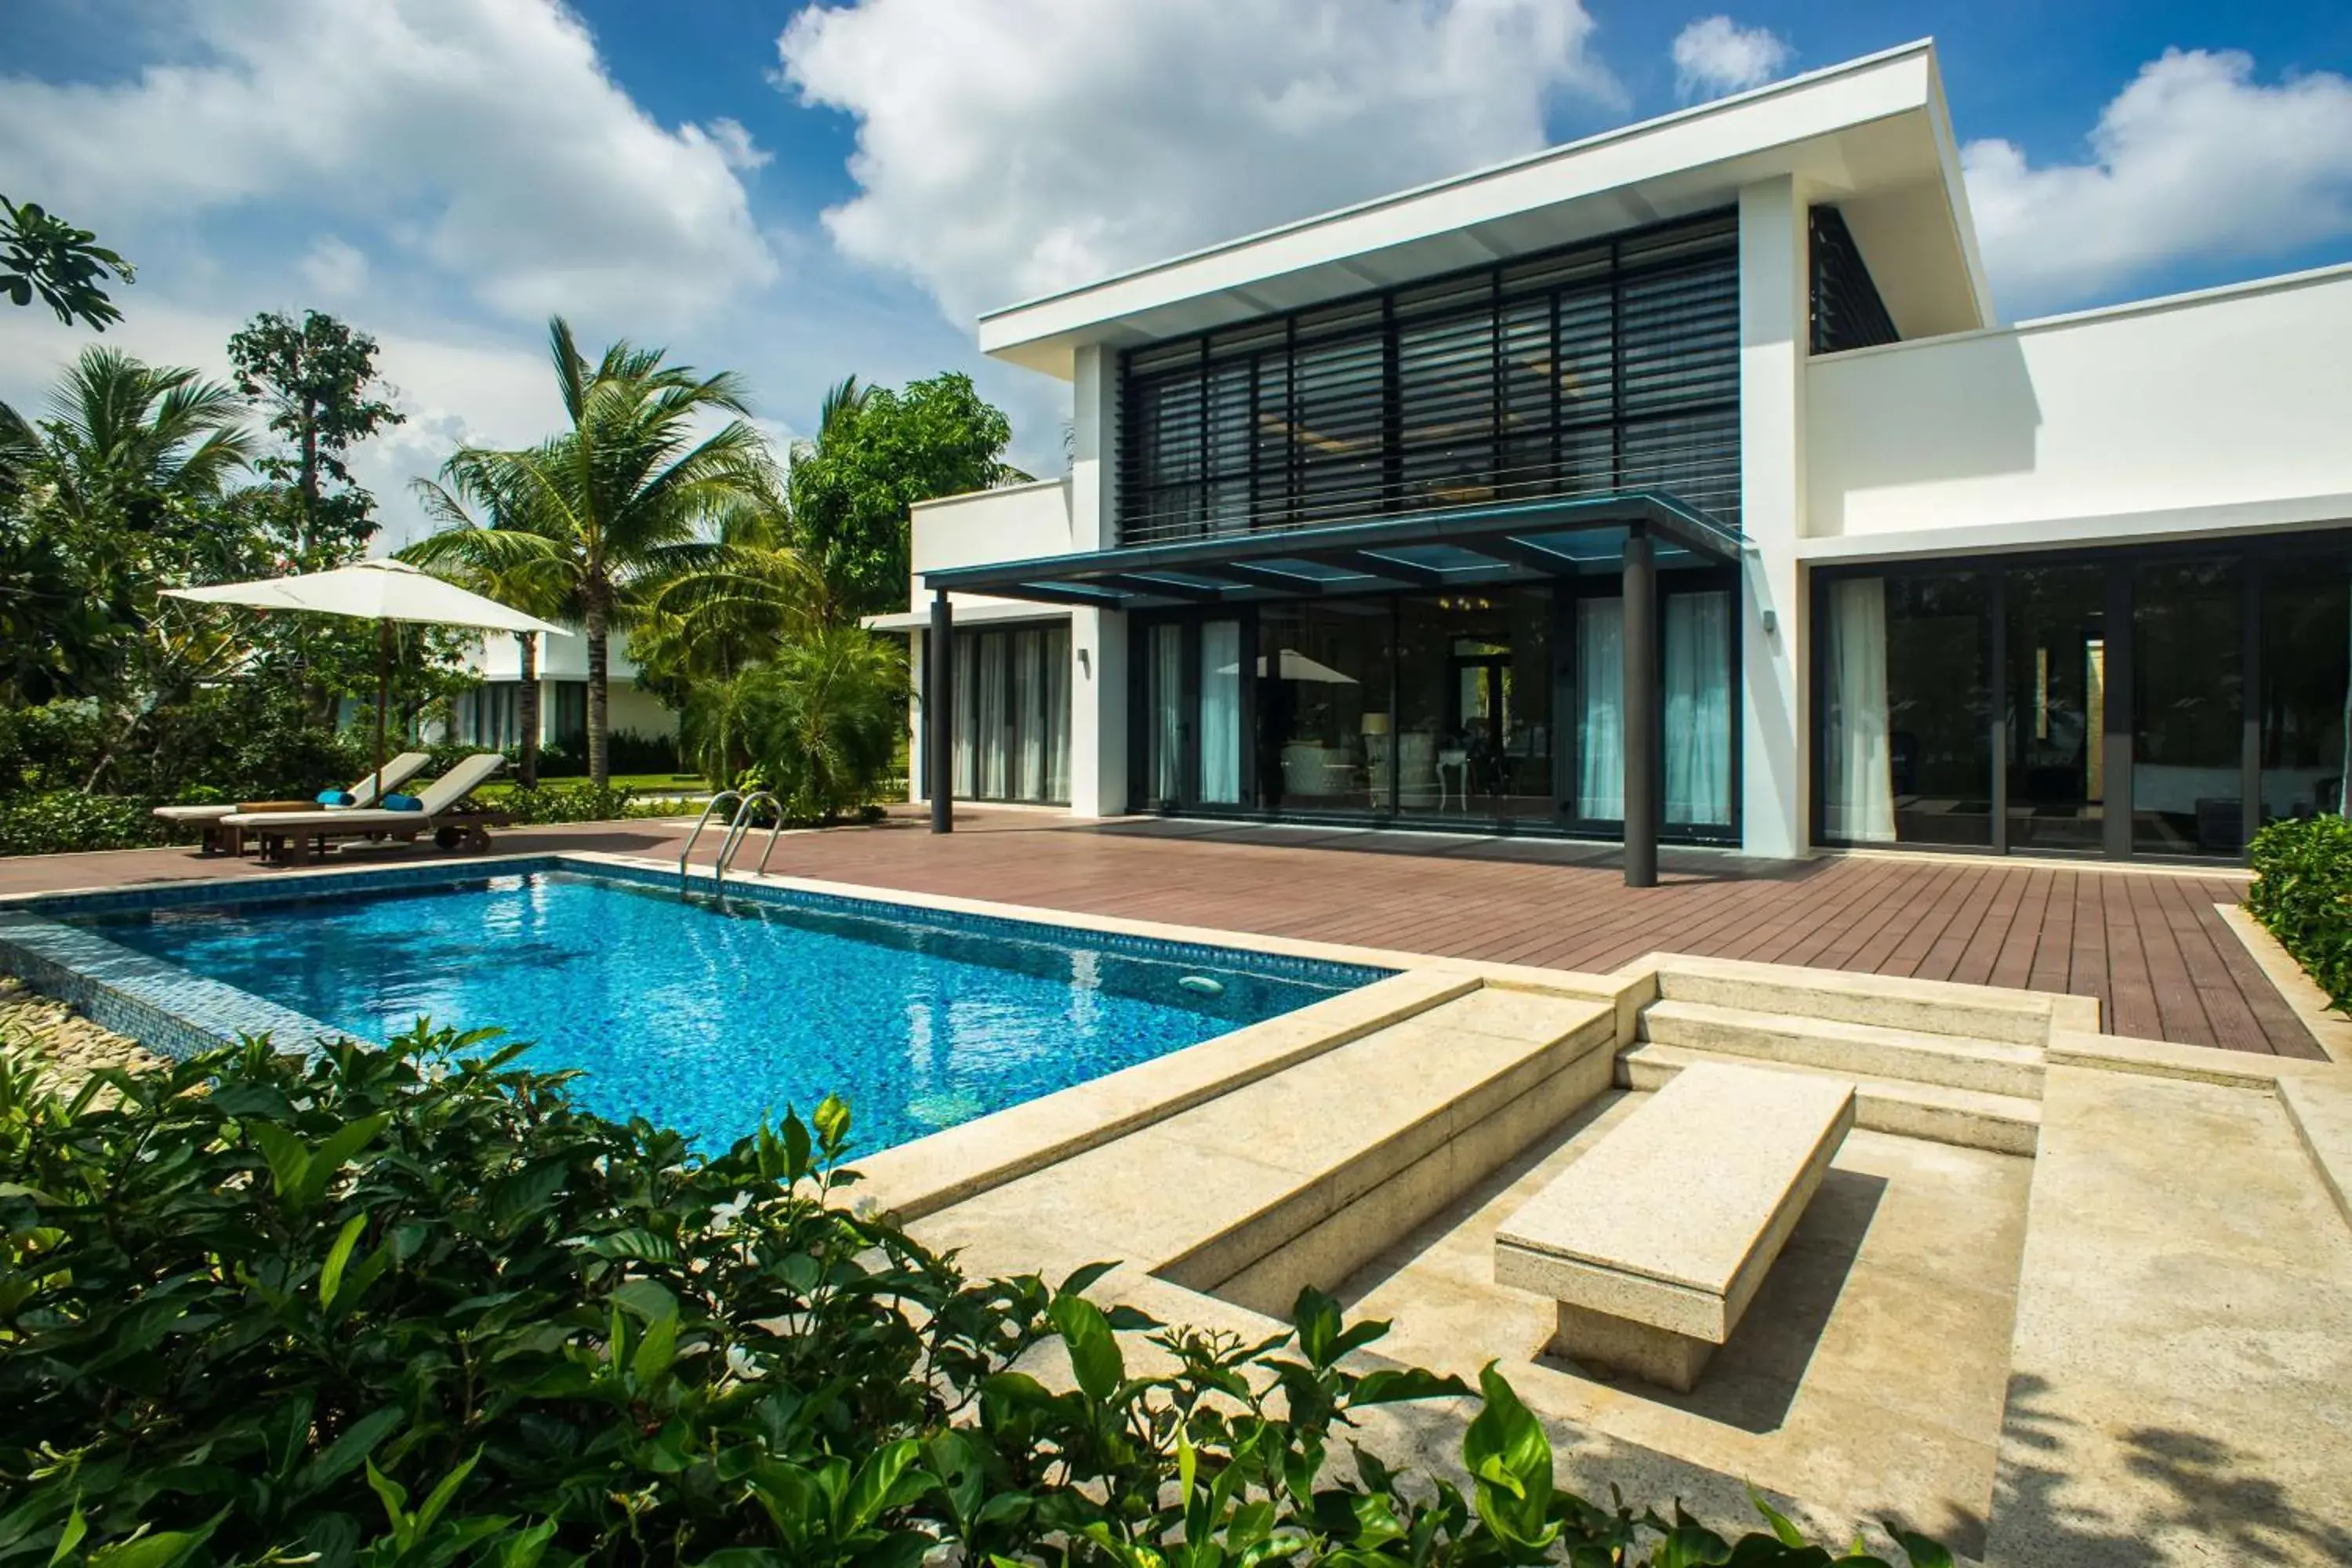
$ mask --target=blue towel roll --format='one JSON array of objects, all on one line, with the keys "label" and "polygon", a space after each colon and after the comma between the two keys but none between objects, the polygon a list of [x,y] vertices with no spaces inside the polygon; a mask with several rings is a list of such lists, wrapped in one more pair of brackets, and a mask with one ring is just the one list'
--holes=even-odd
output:
[{"label": "blue towel roll", "polygon": [[394,793],[384,797],[381,805],[383,809],[394,811],[420,812],[424,809],[422,800],[418,797],[404,794]]},{"label": "blue towel roll", "polygon": [[317,803],[323,806],[349,806],[354,803],[355,797],[351,792],[331,788],[320,792],[315,798]]}]

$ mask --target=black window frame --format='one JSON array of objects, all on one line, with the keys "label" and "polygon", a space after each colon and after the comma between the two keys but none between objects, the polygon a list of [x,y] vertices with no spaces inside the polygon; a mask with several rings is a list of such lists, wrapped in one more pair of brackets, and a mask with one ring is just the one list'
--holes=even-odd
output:
[{"label": "black window frame", "polygon": [[1740,503],[1738,220],[1735,209],[1721,209],[1121,352],[1118,538],[1126,546],[1311,526],[1489,501],[1662,489],[1737,528]]}]

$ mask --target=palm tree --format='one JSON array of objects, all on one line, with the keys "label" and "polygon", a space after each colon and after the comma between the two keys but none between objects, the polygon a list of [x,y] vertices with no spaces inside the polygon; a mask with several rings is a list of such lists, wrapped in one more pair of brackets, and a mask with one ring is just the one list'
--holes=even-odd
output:
[{"label": "palm tree", "polygon": [[[708,535],[709,528],[761,489],[766,453],[759,435],[741,416],[748,408],[740,378],[727,373],[704,377],[687,366],[663,364],[664,353],[616,342],[593,365],[580,353],[569,323],[558,316],[550,324],[551,352],[570,429],[522,452],[463,449],[450,463],[478,473],[483,494],[510,497],[529,527],[480,527],[468,547],[488,570],[544,572],[575,607],[586,636],[588,659],[587,722],[591,778],[600,787],[608,783],[609,642],[613,629],[629,627],[639,616],[642,589],[720,558],[726,547]],[[697,440],[696,426],[715,413],[734,415],[717,432]]]},{"label": "palm tree", "polygon": [[0,424],[5,431],[9,467],[27,488],[41,486],[60,518],[103,528],[153,527],[158,510],[171,501],[216,498],[256,450],[254,434],[243,425],[246,405],[231,387],[202,379],[192,367],[151,367],[113,348],[86,347],[50,395],[50,416],[40,422],[37,450],[30,424],[9,409]]},{"label": "palm tree", "polygon": [[230,650],[214,630],[176,640],[157,610],[156,590],[171,584],[223,575],[252,565],[252,535],[234,508],[217,504],[253,451],[254,437],[242,424],[246,407],[234,391],[187,368],[149,366],[113,348],[85,348],[51,390],[47,417],[37,423],[0,403],[0,506],[8,515],[1,586],[11,647],[6,682],[19,700],[113,690],[136,697],[185,684]]},{"label": "palm tree", "polygon": [[[417,478],[411,486],[426,512],[447,526],[398,552],[401,558],[491,598],[543,619],[580,619],[575,581],[551,558],[504,551],[490,534],[549,532],[530,506],[528,487],[497,488],[498,472],[462,452],[445,464],[439,482]],[[520,735],[520,784],[526,789],[537,786],[540,738],[540,694],[536,633],[518,634],[520,655],[517,720]]]}]

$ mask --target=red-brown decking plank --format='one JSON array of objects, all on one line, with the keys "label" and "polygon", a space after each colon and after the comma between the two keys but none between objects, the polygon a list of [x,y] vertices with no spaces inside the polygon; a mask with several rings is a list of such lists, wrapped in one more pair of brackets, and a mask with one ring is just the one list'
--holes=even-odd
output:
[{"label": "red-brown decking plank", "polygon": [[2011,923],[1981,975],[1965,971],[1960,977],[1977,983],[2022,989],[2030,985],[2034,953],[2042,943],[2054,874],[2047,868],[2033,868],[2021,886],[2020,901]]},{"label": "red-brown decking plank", "polygon": [[[2231,880],[1973,860],[1861,856],[1748,873],[1738,860],[1669,854],[1661,889],[1627,890],[1613,856],[1528,840],[1419,844],[1398,837],[1308,831],[1261,835],[1210,825],[1106,832],[1039,815],[964,810],[953,837],[935,838],[914,821],[784,839],[772,868],[785,875],[1225,930],[1601,971],[1654,951],[1715,953],[1814,966],[1910,973],[2095,995],[2113,1031],[2308,1055],[2316,1050],[2287,1005],[2209,906],[2237,896]],[[26,890],[278,874],[167,850],[0,861],[0,890]],[[644,822],[500,834],[499,852],[605,849],[674,861],[682,827]],[[432,860],[426,852],[365,856],[367,864]],[[697,858],[716,853],[707,835]]]}]

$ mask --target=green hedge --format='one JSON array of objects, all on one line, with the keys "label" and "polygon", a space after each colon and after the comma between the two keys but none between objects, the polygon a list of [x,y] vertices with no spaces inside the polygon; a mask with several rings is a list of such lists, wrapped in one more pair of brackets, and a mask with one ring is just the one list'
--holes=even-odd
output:
[{"label": "green hedge", "polygon": [[[1108,1270],[983,1281],[845,1201],[849,1113],[835,1100],[708,1157],[670,1131],[595,1118],[508,1048],[422,1026],[390,1047],[280,1054],[263,1042],[146,1074],[100,1073],[68,1105],[45,1091],[35,1068],[0,1059],[0,1565],[182,1568],[299,1563],[322,1568],[694,1564],[708,1568],[918,1568],[921,1564],[1237,1568],[1322,1563],[1448,1568],[1542,1563],[1828,1564],[1780,1515],[1736,1545],[1684,1517],[1591,1503],[1558,1488],[1546,1431],[1490,1366],[1460,1447],[1465,1477],[1411,1479],[1342,1447],[1376,1405],[1474,1393],[1431,1373],[1352,1364],[1387,1325],[1346,1322],[1328,1298],[1303,1292],[1293,1330],[1259,1342],[1169,1328],[1085,1295]],[[1894,1532],[1918,1568],[1951,1562],[1935,1545]]]},{"label": "green hedge", "polygon": [[2274,822],[2259,831],[2251,847],[2254,875],[2244,905],[2324,990],[2335,1008],[2352,1012],[2352,822],[2336,815]]},{"label": "green hedge", "polygon": [[0,803],[0,856],[35,855],[147,847],[169,842],[173,833],[153,816],[144,801],[62,790]]}]

